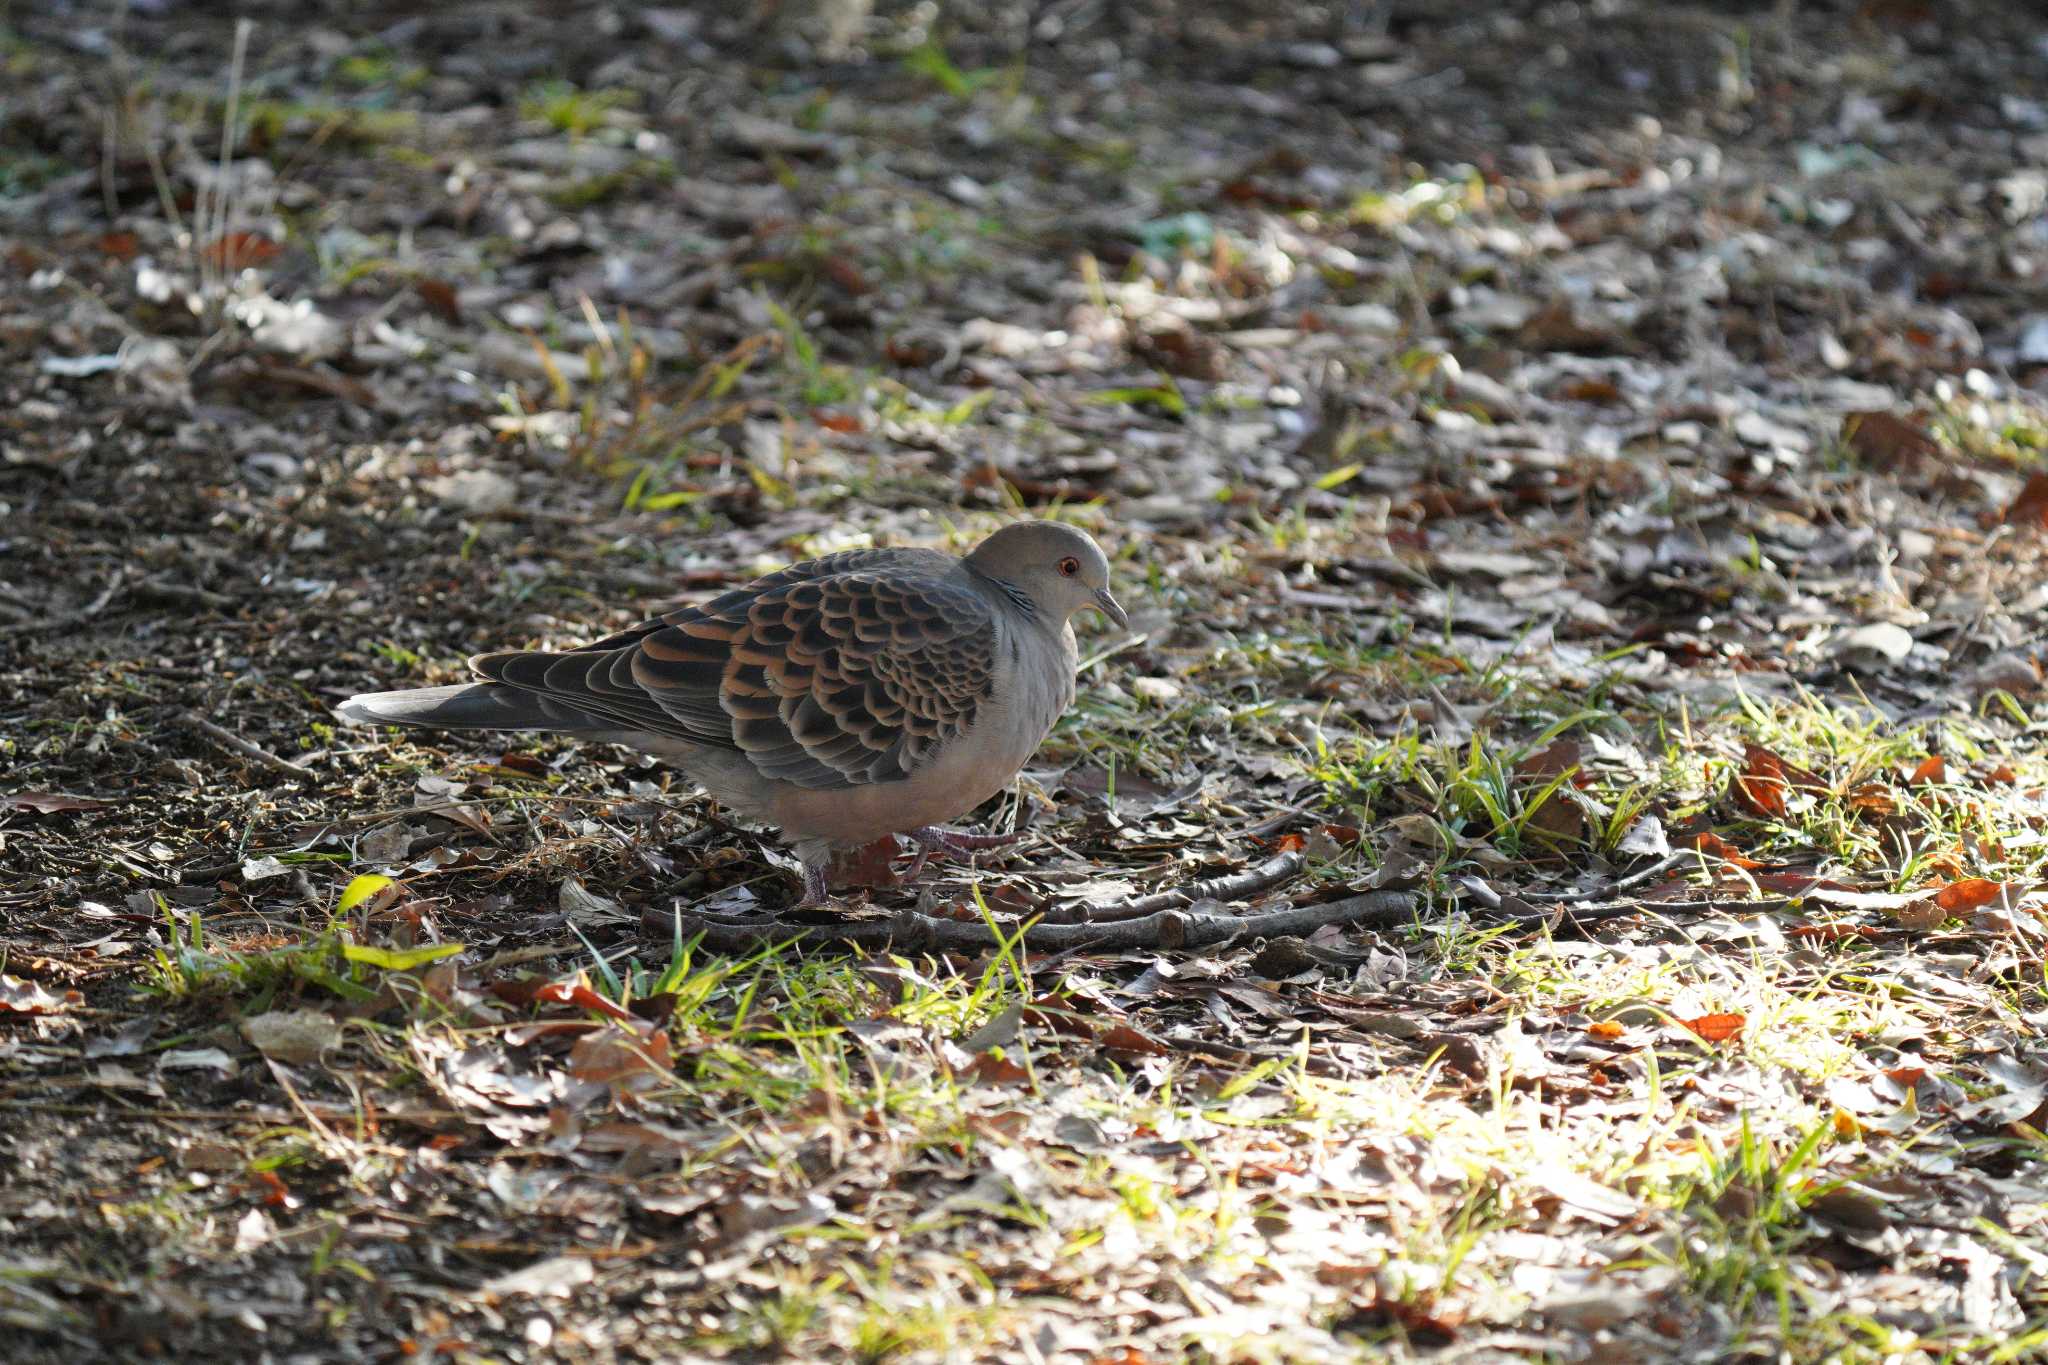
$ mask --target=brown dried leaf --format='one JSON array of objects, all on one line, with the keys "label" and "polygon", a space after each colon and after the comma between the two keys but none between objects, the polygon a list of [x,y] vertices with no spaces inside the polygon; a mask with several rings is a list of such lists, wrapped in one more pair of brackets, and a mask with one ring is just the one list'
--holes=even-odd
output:
[{"label": "brown dried leaf", "polygon": [[1022,1066],[1004,1057],[997,1056],[994,1052],[983,1052],[961,1073],[973,1083],[988,1085],[1020,1085],[1028,1083],[1030,1073]]},{"label": "brown dried leaf", "polygon": [[645,1029],[636,1022],[633,1028],[611,1026],[577,1040],[570,1052],[570,1073],[579,1081],[608,1085],[618,1090],[635,1091],[651,1088],[670,1075],[671,1049],[667,1033],[658,1029]]},{"label": "brown dried leaf", "polygon": [[1739,1035],[1746,1022],[1746,1016],[1739,1013],[1715,1013],[1677,1021],[1706,1042],[1715,1043],[1726,1041]]},{"label": "brown dried leaf", "polygon": [[624,1023],[639,1023],[638,1019],[628,1010],[600,995],[581,979],[575,981],[546,983],[532,991],[531,999],[538,1002],[564,1003],[600,1014]]},{"label": "brown dried leaf", "polygon": [[431,276],[419,276],[413,281],[415,290],[431,312],[449,325],[460,325],[463,319],[457,291],[446,281]]},{"label": "brown dried leaf", "polygon": [[232,271],[266,264],[281,254],[283,248],[263,234],[247,231],[236,231],[224,234],[205,247],[203,254],[208,263],[218,269]]},{"label": "brown dried leaf", "polygon": [[65,991],[62,995],[55,994],[40,984],[21,980],[12,976],[0,975],[0,1011],[40,1015],[57,1014],[83,1003],[84,998],[81,992],[74,990]]},{"label": "brown dried leaf", "polygon": [[1101,1047],[1106,1051],[1137,1056],[1165,1056],[1171,1051],[1163,1042],[1130,1025],[1121,1023],[1112,1026],[1101,1035],[1099,1041]]},{"label": "brown dried leaf", "polygon": [[1970,878],[1954,882],[1940,889],[1934,897],[1935,905],[1949,914],[1962,914],[2000,900],[2006,889],[2004,884],[1981,878]]},{"label": "brown dried leaf", "polygon": [[1752,743],[1746,745],[1744,762],[1735,779],[1734,787],[1738,802],[1754,814],[1768,818],[1782,818],[1787,814],[1789,793],[1794,790],[1823,791],[1826,786],[1816,775],[1787,761],[1769,749]]},{"label": "brown dried leaf", "polygon": [[1850,412],[1844,416],[1841,428],[1842,441],[1871,468],[1884,471],[1911,471],[1926,461],[1939,459],[1942,451],[1916,413],[1902,417],[1886,410]]},{"label": "brown dried leaf", "polygon": [[1738,868],[1753,869],[1763,866],[1760,861],[1746,856],[1734,844],[1708,830],[1693,837],[1693,846],[1709,856],[1721,859]]},{"label": "brown dried leaf", "polygon": [[0,810],[20,810],[40,814],[70,813],[108,808],[112,803],[104,800],[58,792],[35,792],[31,791],[0,795]]},{"label": "brown dried leaf", "polygon": [[2006,523],[2048,529],[2048,473],[2037,473],[2029,477],[2020,492],[2005,510],[2002,518]]}]

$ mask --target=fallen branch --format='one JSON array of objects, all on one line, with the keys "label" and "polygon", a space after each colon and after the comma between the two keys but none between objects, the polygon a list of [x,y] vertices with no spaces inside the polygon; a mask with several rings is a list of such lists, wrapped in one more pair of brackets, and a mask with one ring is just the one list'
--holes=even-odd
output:
[{"label": "fallen branch", "polygon": [[318,781],[318,775],[310,769],[280,757],[240,737],[192,711],[188,710],[181,713],[180,719],[213,740],[216,744],[275,772],[308,782]]},{"label": "fallen branch", "polygon": [[[1383,927],[1405,922],[1414,915],[1416,901],[1411,892],[1382,890],[1325,903],[1241,915],[1180,908],[1106,922],[1050,923],[1035,919],[1020,929],[1023,946],[1041,951],[1147,948],[1207,948],[1249,937],[1298,937],[1328,925]],[[830,943],[863,949],[913,952],[981,950],[995,946],[998,928],[1008,936],[1015,926],[936,917],[905,909],[877,918],[818,923],[790,923],[774,917],[731,918],[692,913],[679,906],[670,911],[649,911],[643,917],[643,931],[668,940],[679,928],[684,938],[701,935],[704,946],[721,952],[744,952],[772,943]]]},{"label": "fallen branch", "polygon": [[1143,918],[1157,912],[1209,900],[1227,902],[1246,899],[1269,890],[1299,875],[1306,861],[1298,850],[1279,854],[1254,867],[1107,905],[1056,907],[1043,915],[1044,924],[1099,924]]}]

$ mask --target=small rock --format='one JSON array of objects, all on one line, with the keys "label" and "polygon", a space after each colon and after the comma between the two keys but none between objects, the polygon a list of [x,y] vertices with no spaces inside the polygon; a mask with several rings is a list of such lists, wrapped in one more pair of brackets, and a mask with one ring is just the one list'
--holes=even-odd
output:
[{"label": "small rock", "polygon": [[1280,53],[1281,59],[1289,65],[1310,69],[1330,69],[1341,65],[1345,59],[1339,49],[1327,43],[1313,42],[1299,42],[1284,45]]},{"label": "small rock", "polygon": [[1733,425],[1734,434],[1745,444],[1804,454],[1811,446],[1811,438],[1803,432],[1772,420],[1752,410],[1737,417]]},{"label": "small rock", "polygon": [[245,471],[258,480],[279,483],[295,481],[299,478],[301,470],[300,462],[288,454],[271,451],[258,451],[245,456],[242,461]]},{"label": "small rock", "polygon": [[1180,685],[1166,678],[1154,677],[1139,677],[1130,682],[1131,691],[1141,698],[1164,705],[1177,701],[1184,694]]},{"label": "small rock", "polygon": [[2016,358],[2023,365],[2048,364],[2048,315],[2034,315],[2025,320],[2021,329]]},{"label": "small rock", "polygon": [[334,1019],[316,1010],[268,1011],[245,1019],[241,1023],[242,1034],[266,1057],[289,1064],[305,1064],[314,1062],[341,1042],[341,1031]]},{"label": "small rock", "polygon": [[1846,663],[1902,662],[1910,654],[1914,643],[1912,635],[1902,627],[1889,623],[1871,623],[1847,632],[1836,640],[1835,653]]},{"label": "small rock", "polygon": [[488,515],[504,511],[515,502],[518,487],[509,477],[491,470],[470,469],[425,480],[422,487],[438,500],[472,515]]}]

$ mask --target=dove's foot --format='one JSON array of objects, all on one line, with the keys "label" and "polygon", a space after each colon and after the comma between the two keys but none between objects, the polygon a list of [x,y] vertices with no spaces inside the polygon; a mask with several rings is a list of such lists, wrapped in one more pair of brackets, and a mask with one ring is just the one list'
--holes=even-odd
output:
[{"label": "dove's foot", "polygon": [[922,871],[931,854],[937,852],[952,857],[971,858],[975,852],[1004,847],[1017,842],[1025,837],[1023,833],[990,834],[939,826],[926,826],[909,831],[909,835],[919,846],[911,867],[901,877],[905,883],[913,881]]}]

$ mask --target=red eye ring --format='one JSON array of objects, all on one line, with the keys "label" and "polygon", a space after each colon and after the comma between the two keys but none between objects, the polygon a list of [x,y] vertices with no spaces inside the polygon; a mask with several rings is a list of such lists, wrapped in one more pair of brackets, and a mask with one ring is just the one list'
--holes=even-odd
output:
[{"label": "red eye ring", "polygon": [[1079,573],[1080,565],[1078,559],[1070,556],[1060,560],[1057,566],[1058,572],[1063,576],[1072,577]]}]

